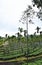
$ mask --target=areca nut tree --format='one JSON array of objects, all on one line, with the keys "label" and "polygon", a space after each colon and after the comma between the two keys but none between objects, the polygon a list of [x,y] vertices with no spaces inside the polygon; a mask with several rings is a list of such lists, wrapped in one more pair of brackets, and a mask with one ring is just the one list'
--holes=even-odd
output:
[{"label": "areca nut tree", "polygon": [[27,31],[28,30],[24,30],[24,37],[26,37]]},{"label": "areca nut tree", "polygon": [[37,33],[39,33],[40,27],[37,26],[36,31],[37,29]]},{"label": "areca nut tree", "polygon": [[21,34],[23,32],[23,28],[21,28],[19,26],[18,30],[20,31]]},{"label": "areca nut tree", "polygon": [[27,65],[28,65],[28,56],[29,52],[28,43],[28,22],[33,24],[32,19],[35,13],[35,12],[30,5],[28,7],[24,12],[20,20],[18,20],[24,24],[25,23],[26,24],[27,36],[26,35],[27,41]]}]

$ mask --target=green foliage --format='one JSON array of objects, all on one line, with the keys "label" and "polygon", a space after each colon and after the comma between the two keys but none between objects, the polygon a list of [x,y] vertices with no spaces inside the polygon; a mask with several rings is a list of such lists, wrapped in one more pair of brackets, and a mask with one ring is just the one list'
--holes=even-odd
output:
[{"label": "green foliage", "polygon": [[[38,59],[34,60],[36,61],[28,62],[28,65],[42,65],[42,59],[40,58]],[[27,65],[27,62],[23,62],[22,65]]]},{"label": "green foliage", "polygon": [[40,7],[42,7],[42,0],[31,0],[33,1],[36,6],[37,4],[38,9]]},{"label": "green foliage", "polygon": [[[17,37],[12,36],[8,38],[6,39],[5,37],[3,41],[3,37],[1,40],[0,38],[0,42],[2,43],[0,46],[0,58],[4,59],[3,60],[7,59],[11,59],[11,58],[20,56],[20,58],[23,54],[24,55],[26,56],[27,48],[27,38],[24,36],[25,37],[21,36],[19,41],[18,42],[18,37]],[[32,56],[30,55],[36,55],[42,53],[42,35],[30,35],[28,38],[28,47],[29,51],[28,55]],[[8,44],[7,45],[5,44],[8,40]],[[3,44],[4,42],[4,46]],[[29,62],[29,64],[30,64],[30,63]]]}]

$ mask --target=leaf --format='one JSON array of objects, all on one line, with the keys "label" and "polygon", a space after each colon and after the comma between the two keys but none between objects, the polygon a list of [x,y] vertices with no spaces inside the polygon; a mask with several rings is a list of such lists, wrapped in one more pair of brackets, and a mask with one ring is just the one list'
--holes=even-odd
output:
[{"label": "leaf", "polygon": [[34,24],[31,19],[30,21],[29,19],[29,23],[30,23]]}]

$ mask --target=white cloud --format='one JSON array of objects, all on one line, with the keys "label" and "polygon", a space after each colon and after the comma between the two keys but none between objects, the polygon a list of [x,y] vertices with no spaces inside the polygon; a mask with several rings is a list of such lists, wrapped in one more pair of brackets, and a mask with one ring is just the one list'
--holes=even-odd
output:
[{"label": "white cloud", "polygon": [[[27,7],[27,6],[31,4],[31,0],[27,1],[29,0],[0,0],[0,32],[1,30],[0,35],[5,35],[5,33],[7,33],[11,35],[11,32],[13,35],[16,31],[17,32],[19,26],[25,28],[26,26],[21,23],[19,23],[19,20],[23,12]],[[32,27],[34,31],[35,26],[34,29],[33,27]],[[30,30],[31,32],[33,31],[31,30]]]},{"label": "white cloud", "polygon": [[[31,4],[30,0],[29,1],[27,0],[0,0],[0,32],[1,30],[0,35],[3,35],[4,32],[4,34],[8,32],[10,34],[12,31],[13,33],[16,32],[19,25],[19,22],[18,22],[21,16],[23,10],[24,11],[29,3],[30,4]],[[22,26],[22,25],[21,24],[21,26]]]}]

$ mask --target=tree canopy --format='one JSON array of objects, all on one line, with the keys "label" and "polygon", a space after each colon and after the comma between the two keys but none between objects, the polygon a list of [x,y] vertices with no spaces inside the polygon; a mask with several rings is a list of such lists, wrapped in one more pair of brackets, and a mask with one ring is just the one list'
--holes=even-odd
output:
[{"label": "tree canopy", "polygon": [[42,22],[42,0],[32,0],[33,4],[34,7],[36,5],[39,10],[39,12],[37,12],[38,19],[39,18]]},{"label": "tree canopy", "polygon": [[42,0],[33,0],[31,1],[35,4],[32,5],[37,5],[38,9],[40,6],[42,9]]}]

